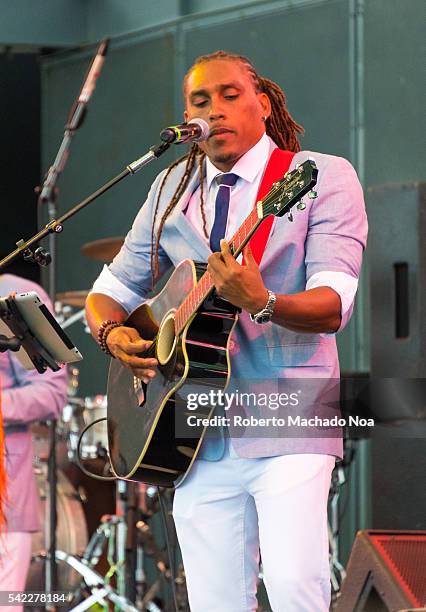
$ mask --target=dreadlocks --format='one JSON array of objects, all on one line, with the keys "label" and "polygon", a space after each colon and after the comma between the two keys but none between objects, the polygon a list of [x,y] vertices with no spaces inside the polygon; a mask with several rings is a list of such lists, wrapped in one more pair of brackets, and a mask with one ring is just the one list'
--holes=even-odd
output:
[{"label": "dreadlocks", "polygon": [[[201,210],[204,234],[208,240],[205,214],[203,189],[204,179],[204,165],[205,153],[194,143],[187,154],[177,160],[168,168],[161,182],[154,212],[151,237],[151,267],[153,283],[157,280],[160,273],[159,266],[159,248],[161,235],[165,222],[187,187],[191,176],[197,163],[199,169],[201,193],[200,191]],[[287,110],[285,94],[279,86],[272,80],[259,76],[253,64],[244,56],[223,51],[218,51],[208,55],[200,56],[186,74],[183,84],[184,95],[188,78],[196,65],[215,60],[226,60],[237,61],[244,65],[252,79],[256,92],[267,94],[271,103],[271,114],[266,121],[266,132],[279,148],[296,152],[301,150],[297,135],[304,133],[303,127],[296,123]],[[184,173],[159,223],[158,229],[155,236],[155,227],[161,195],[165,184],[172,170],[182,163],[186,159]]]}]

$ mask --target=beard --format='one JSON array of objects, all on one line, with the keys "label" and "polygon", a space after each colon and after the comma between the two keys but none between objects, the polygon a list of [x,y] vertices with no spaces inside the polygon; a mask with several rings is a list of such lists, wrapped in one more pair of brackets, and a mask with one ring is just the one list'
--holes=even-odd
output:
[{"label": "beard", "polygon": [[226,165],[232,167],[242,155],[235,152],[229,151],[231,152],[215,152],[210,155],[207,154],[211,162],[215,165],[219,164]]}]

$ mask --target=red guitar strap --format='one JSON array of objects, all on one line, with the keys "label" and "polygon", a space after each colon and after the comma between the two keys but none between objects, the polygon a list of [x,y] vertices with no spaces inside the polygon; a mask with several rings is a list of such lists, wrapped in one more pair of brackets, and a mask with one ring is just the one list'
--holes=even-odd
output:
[{"label": "red guitar strap", "polygon": [[[281,179],[288,170],[295,153],[290,151],[282,150],[276,147],[271,155],[265,170],[257,195],[256,202],[262,199],[270,190],[273,183]],[[255,260],[259,266],[265,249],[275,217],[271,215],[263,221],[250,241],[250,246]]]}]

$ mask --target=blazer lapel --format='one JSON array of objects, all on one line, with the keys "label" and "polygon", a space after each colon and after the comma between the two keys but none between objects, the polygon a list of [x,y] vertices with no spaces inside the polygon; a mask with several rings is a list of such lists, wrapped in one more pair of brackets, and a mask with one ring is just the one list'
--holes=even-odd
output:
[{"label": "blazer lapel", "polygon": [[188,220],[184,212],[193,193],[199,186],[199,172],[197,171],[192,177],[184,194],[170,216],[170,223],[180,235],[181,239],[185,241],[196,254],[193,258],[202,261],[206,261],[212,253],[210,248],[193,225]]}]

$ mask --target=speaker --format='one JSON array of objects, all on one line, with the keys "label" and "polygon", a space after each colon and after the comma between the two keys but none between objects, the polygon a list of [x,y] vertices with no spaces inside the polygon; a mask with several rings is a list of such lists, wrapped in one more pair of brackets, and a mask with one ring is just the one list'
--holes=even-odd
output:
[{"label": "speaker", "polygon": [[411,183],[409,184],[394,184],[371,187],[367,192],[367,206],[369,222],[369,235],[368,254],[370,273],[371,309],[371,377],[426,378],[426,183]]},{"label": "speaker", "polygon": [[372,504],[372,527],[400,529],[426,529],[426,490],[424,486],[426,427],[426,182],[404,184],[388,184],[369,188],[366,196],[370,229],[368,249],[370,276],[371,322],[371,375],[368,387],[368,402],[370,413],[377,423],[371,431]]},{"label": "speaker", "polygon": [[334,612],[396,612],[409,609],[418,609],[426,606],[426,531],[398,531],[364,530],[357,533],[347,568],[347,575],[343,583],[341,591],[334,608]]}]

